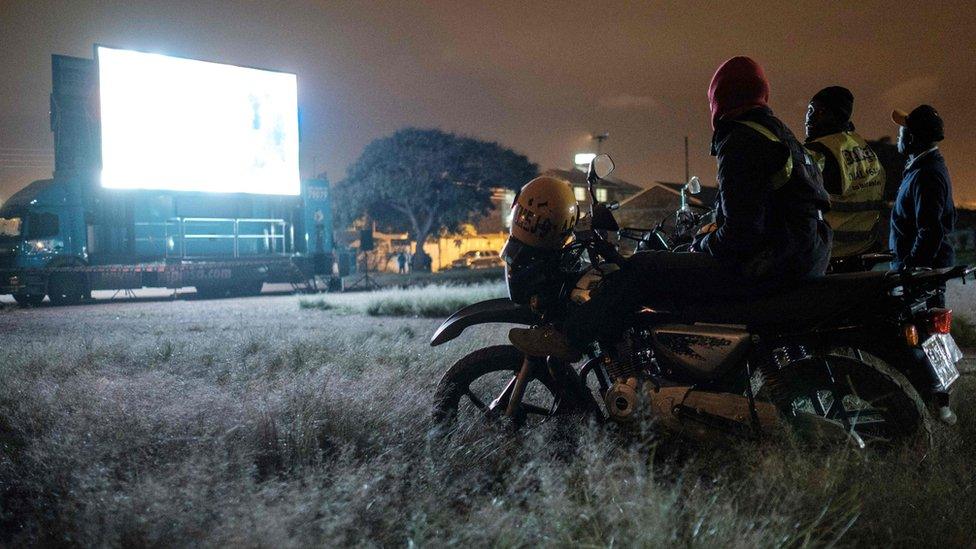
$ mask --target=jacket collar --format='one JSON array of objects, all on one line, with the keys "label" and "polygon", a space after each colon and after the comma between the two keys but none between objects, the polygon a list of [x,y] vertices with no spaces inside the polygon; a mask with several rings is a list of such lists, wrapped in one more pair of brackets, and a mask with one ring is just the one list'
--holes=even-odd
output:
[{"label": "jacket collar", "polygon": [[763,106],[753,107],[733,115],[724,117],[718,121],[714,130],[713,135],[710,154],[717,157],[718,143],[728,134],[731,129],[735,127],[734,121],[739,120],[745,120],[756,121],[773,115],[772,111],[769,107]]},{"label": "jacket collar", "polygon": [[937,153],[938,156],[939,146],[933,146],[933,147],[911,158],[906,164],[904,169],[906,172],[911,169],[922,159],[928,156],[934,156],[932,153]]}]

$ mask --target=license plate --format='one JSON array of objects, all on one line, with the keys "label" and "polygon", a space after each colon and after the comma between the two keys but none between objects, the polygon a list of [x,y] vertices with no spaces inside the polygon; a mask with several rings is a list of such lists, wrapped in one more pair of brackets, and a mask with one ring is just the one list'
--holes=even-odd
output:
[{"label": "license plate", "polygon": [[938,380],[938,390],[947,391],[952,384],[960,375],[955,365],[964,356],[950,334],[936,334],[927,339],[922,346],[933,372]]}]

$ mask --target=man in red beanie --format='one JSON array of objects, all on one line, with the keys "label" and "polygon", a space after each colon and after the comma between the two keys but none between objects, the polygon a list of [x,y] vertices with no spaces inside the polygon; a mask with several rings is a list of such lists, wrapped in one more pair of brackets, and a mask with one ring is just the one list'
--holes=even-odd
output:
[{"label": "man in red beanie", "polygon": [[696,243],[696,247],[723,262],[730,268],[762,286],[773,279],[790,281],[824,274],[829,260],[831,244],[831,232],[822,215],[829,207],[830,202],[818,168],[804,147],[768,107],[769,86],[762,68],[749,57],[734,57],[720,66],[713,77],[708,92],[713,126],[712,155],[717,157],[719,190],[719,228]]},{"label": "man in red beanie", "polygon": [[692,301],[739,298],[768,293],[808,277],[824,275],[829,258],[831,233],[821,214],[829,205],[829,198],[823,187],[818,168],[795,137],[768,109],[769,87],[761,67],[749,58],[736,57],[723,64],[714,75],[708,92],[714,132],[711,153],[718,157],[719,205],[717,230],[696,240],[695,248],[702,253],[640,252],[633,255],[616,271],[608,274],[586,302],[568,314],[564,322],[556,328],[511,329],[510,338],[514,345],[529,356],[553,356],[566,360],[579,359],[581,349],[590,341],[619,338],[629,312],[642,305],[661,310],[675,310]]}]

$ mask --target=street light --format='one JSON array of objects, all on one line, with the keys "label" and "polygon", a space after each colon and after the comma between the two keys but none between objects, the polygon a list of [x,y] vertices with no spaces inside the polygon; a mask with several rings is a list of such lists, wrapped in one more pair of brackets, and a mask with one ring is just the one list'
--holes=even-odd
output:
[{"label": "street light", "polygon": [[574,159],[574,163],[578,166],[588,166],[592,160],[596,157],[596,153],[576,153]]}]

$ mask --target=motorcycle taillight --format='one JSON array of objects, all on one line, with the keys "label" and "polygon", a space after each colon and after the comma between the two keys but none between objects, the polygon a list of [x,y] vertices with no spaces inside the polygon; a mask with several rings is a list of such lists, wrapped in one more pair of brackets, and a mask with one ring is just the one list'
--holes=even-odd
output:
[{"label": "motorcycle taillight", "polygon": [[950,333],[952,318],[952,310],[943,308],[933,308],[925,312],[923,316],[924,325],[927,332],[931,334],[946,334]]}]

